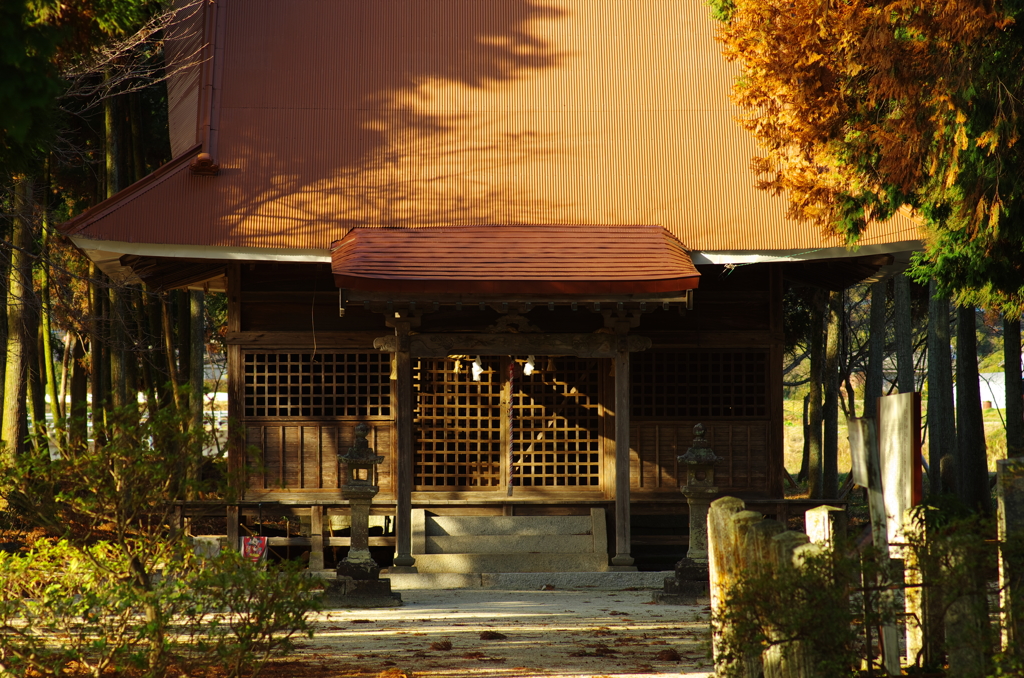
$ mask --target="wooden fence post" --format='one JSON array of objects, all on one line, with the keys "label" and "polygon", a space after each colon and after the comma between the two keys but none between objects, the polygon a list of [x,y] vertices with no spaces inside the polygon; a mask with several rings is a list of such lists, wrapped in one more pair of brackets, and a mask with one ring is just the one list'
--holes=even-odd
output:
[{"label": "wooden fence post", "polygon": [[1001,626],[1001,647],[1006,652],[1014,652],[1019,657],[1024,657],[1024,549],[1021,545],[1024,541],[1024,457],[997,461],[997,481],[998,537],[1000,542],[999,571]]},{"label": "wooden fence post", "polygon": [[[809,666],[803,642],[795,641],[771,646],[763,654],[764,678],[802,678],[813,675],[805,671]],[[793,555],[796,549],[808,543],[808,538],[806,534],[794,531],[784,531],[772,537],[768,554],[770,565],[777,573],[793,567]]]},{"label": "wooden fence post", "polygon": [[935,565],[936,561],[933,551],[933,533],[931,516],[937,511],[933,508],[921,506],[905,510],[904,531],[908,543],[905,549],[905,577],[906,649],[907,661],[919,666],[934,665],[941,661],[943,653],[943,617],[940,584],[941,578]]}]

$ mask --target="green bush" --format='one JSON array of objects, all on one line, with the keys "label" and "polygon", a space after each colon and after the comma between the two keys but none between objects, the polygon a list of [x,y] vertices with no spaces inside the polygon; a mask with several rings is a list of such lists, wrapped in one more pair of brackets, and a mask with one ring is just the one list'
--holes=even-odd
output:
[{"label": "green bush", "polygon": [[0,674],[16,676],[62,676],[79,669],[97,677],[114,670],[120,675],[157,677],[195,673],[209,667],[220,667],[228,678],[256,677],[269,658],[289,652],[296,634],[312,634],[306,615],[318,605],[311,594],[312,581],[294,568],[267,570],[230,551],[205,562],[169,544],[150,589],[144,589],[119,574],[130,568],[121,550],[106,542],[80,549],[65,541],[53,543],[41,540],[25,555],[0,554],[0,630]]}]

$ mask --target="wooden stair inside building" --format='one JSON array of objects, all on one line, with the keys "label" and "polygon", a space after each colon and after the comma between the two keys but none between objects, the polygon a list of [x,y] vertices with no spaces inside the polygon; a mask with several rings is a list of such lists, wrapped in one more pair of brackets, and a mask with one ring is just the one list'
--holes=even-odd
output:
[{"label": "wooden stair inside building", "polygon": [[607,534],[604,509],[594,508],[589,515],[539,516],[473,516],[435,515],[424,509],[414,509],[412,519],[412,549],[418,573],[517,573],[540,572],[599,572],[608,570]]}]

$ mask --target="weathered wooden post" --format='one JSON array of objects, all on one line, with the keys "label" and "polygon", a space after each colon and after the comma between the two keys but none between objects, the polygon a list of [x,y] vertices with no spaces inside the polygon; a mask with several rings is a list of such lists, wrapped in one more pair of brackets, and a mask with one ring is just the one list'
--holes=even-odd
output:
[{"label": "weathered wooden post", "polygon": [[999,570],[1001,629],[1001,646],[1004,651],[1024,656],[1024,457],[997,461],[997,502],[998,538],[1000,543]]},{"label": "weathered wooden post", "polygon": [[972,565],[966,562],[968,556],[958,549],[950,549],[945,554],[945,564],[948,568],[943,574],[943,578],[966,586],[968,590],[952,591],[953,599],[946,607],[944,619],[944,630],[947,640],[948,675],[960,678],[981,678],[987,675],[988,659],[991,652],[991,640],[986,595],[980,573],[972,571]]},{"label": "weathered wooden post", "polygon": [[[881,583],[887,583],[891,577],[890,554],[888,539],[888,520],[883,492],[875,421],[867,418],[860,419],[852,418],[848,420],[848,432],[854,466],[855,482],[867,486],[873,545],[877,554],[879,571],[885,573]],[[881,625],[881,641],[884,667],[888,675],[897,676],[901,674],[898,630],[893,623]],[[880,597],[887,605],[891,603],[893,596],[892,591],[883,591]],[[873,586],[880,582],[864,581],[865,586]],[[865,600],[870,597],[866,591]]]},{"label": "weathered wooden post", "polygon": [[665,578],[663,591],[655,592],[653,598],[655,603],[682,604],[693,604],[699,596],[706,593],[709,579],[708,560],[708,518],[710,503],[718,492],[714,479],[714,466],[718,458],[708,446],[702,423],[694,426],[694,442],[686,453],[677,457],[677,462],[686,469],[686,481],[680,492],[687,498],[689,513],[689,546],[686,556],[675,565],[675,577]]},{"label": "weathered wooden post", "polygon": [[709,509],[707,526],[708,538],[709,583],[713,622],[712,645],[713,657],[716,667],[720,665],[721,639],[727,630],[723,628],[721,622],[724,609],[724,598],[727,591],[734,581],[734,542],[732,528],[732,517],[744,511],[745,507],[743,500],[733,497],[723,497],[712,502]]},{"label": "weathered wooden post", "polygon": [[933,550],[934,530],[932,526],[936,508],[921,506],[907,510],[903,522],[907,546],[904,550],[905,576],[906,647],[907,660],[919,666],[937,665],[943,657],[943,627],[940,579]]},{"label": "weathered wooden post", "polygon": [[[809,668],[809,660],[805,657],[807,653],[803,643],[799,641],[775,644],[763,653],[764,678],[802,678],[813,675],[804,671]],[[796,549],[808,543],[809,539],[806,534],[794,531],[784,531],[772,537],[768,554],[771,567],[778,573],[793,567],[793,559]]]}]

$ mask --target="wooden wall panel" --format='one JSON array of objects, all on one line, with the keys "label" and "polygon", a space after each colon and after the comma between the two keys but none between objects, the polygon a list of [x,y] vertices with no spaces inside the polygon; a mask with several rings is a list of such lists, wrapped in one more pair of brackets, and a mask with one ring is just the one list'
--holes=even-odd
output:
[{"label": "wooden wall panel", "polygon": [[[769,440],[769,421],[729,421],[725,422],[704,422],[708,444],[720,459],[715,468],[717,485],[723,493],[763,494],[769,491],[767,467],[767,456]],[[662,492],[677,493],[685,476],[676,460],[677,456],[685,453],[692,444],[695,421],[636,421],[631,428],[631,473],[633,489],[639,492]]]},{"label": "wooden wall panel", "polygon": [[[287,424],[248,422],[246,436],[249,489],[253,491],[304,491],[338,490],[348,471],[338,463],[339,454],[344,454],[353,443],[356,421],[344,421],[291,423]],[[368,441],[374,450],[386,459],[377,469],[377,483],[380,488],[379,498],[393,495],[393,426],[391,422],[372,423]]]}]

